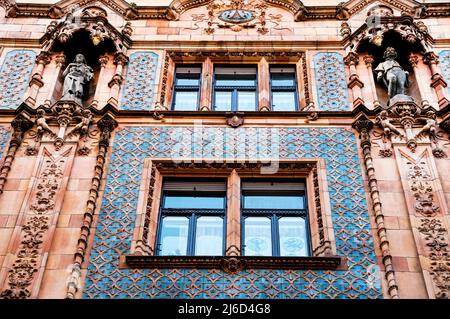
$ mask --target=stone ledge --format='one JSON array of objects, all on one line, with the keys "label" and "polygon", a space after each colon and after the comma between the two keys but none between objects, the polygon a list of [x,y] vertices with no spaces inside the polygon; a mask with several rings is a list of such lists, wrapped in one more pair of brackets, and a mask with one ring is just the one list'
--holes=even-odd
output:
[{"label": "stone ledge", "polygon": [[340,256],[314,257],[276,257],[254,256],[159,256],[127,255],[120,257],[124,261],[123,266],[136,269],[151,268],[187,268],[210,269],[220,269],[228,273],[238,272],[247,269],[307,270],[343,270],[347,269],[346,258]]}]

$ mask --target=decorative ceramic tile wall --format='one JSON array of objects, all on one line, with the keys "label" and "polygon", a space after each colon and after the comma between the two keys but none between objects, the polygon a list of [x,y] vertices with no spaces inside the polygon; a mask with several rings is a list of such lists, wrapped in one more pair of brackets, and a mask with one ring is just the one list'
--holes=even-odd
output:
[{"label": "decorative ceramic tile wall", "polygon": [[5,126],[0,126],[0,164],[4,156],[2,156],[7,145],[10,135],[10,130]]},{"label": "decorative ceramic tile wall", "polygon": [[4,61],[0,70],[0,109],[16,109],[24,99],[24,95],[27,88],[34,65],[35,65],[36,53],[31,50],[13,50],[6,54]]},{"label": "decorative ceramic tile wall", "polygon": [[[195,136],[193,127],[133,127],[121,127],[115,135],[108,175],[84,289],[84,298],[382,298],[382,293],[378,269],[370,228],[369,219],[355,137],[353,133],[341,128],[246,128],[230,129],[222,127],[207,127],[201,137]],[[135,221],[140,181],[145,158],[166,158],[178,155],[211,158],[219,154],[228,159],[254,156],[289,159],[304,158],[325,158],[335,236],[338,254],[348,257],[348,271],[321,271],[247,270],[234,275],[229,275],[219,270],[177,269],[118,269],[119,255],[129,254]]]},{"label": "decorative ceramic tile wall", "polygon": [[443,74],[444,78],[447,83],[447,88],[449,91],[450,93],[450,50],[444,50],[439,53],[439,55],[440,67]]},{"label": "decorative ceramic tile wall", "polygon": [[156,72],[158,64],[158,55],[153,52],[147,52],[141,51],[131,54],[125,80],[123,95],[121,102],[120,109],[125,110],[150,110],[154,99],[155,91],[155,86]]},{"label": "decorative ceramic tile wall", "polygon": [[315,74],[315,79],[317,90],[316,89],[319,110],[328,111],[344,111],[349,110],[349,102],[346,75],[343,58],[342,55],[336,52],[321,52],[315,54],[313,58]]}]

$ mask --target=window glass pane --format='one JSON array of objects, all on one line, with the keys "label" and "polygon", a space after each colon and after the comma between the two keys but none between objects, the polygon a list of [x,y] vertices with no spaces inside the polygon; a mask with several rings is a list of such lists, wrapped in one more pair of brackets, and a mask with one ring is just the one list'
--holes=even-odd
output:
[{"label": "window glass pane", "polygon": [[188,230],[189,220],[187,217],[164,217],[162,221],[161,232],[161,236],[160,255],[186,255],[187,253]]},{"label": "window glass pane", "polygon": [[195,255],[203,255],[214,256],[223,254],[223,225],[224,221],[221,217],[208,216],[204,216],[197,219],[196,237],[195,246]]},{"label": "window glass pane", "polygon": [[256,109],[256,94],[255,92],[243,91],[238,91],[238,110],[241,111],[255,111]]},{"label": "window glass pane", "polygon": [[201,68],[197,67],[177,67],[176,70],[176,78],[175,85],[184,86],[199,86],[200,82],[200,80]]},{"label": "window glass pane", "polygon": [[308,256],[308,251],[307,236],[305,220],[300,217],[283,217],[278,220],[279,225],[280,247],[280,256]]},{"label": "window glass pane", "polygon": [[249,209],[296,209],[300,210],[304,209],[304,196],[281,196],[259,195],[245,195],[244,198],[244,208]]},{"label": "window glass pane", "polygon": [[177,74],[176,77],[176,86],[199,86],[200,78],[198,74]]},{"label": "window glass pane", "polygon": [[271,228],[271,221],[269,218],[261,217],[249,217],[244,219],[245,235],[245,255],[250,256],[272,256]]},{"label": "window glass pane", "polygon": [[295,111],[296,109],[296,100],[295,93],[293,92],[273,92],[272,95],[272,107],[273,111]]},{"label": "window glass pane", "polygon": [[198,92],[196,91],[176,91],[175,93],[174,100],[175,98],[174,110],[191,111],[195,111],[197,110],[198,98]]},{"label": "window glass pane", "polygon": [[272,73],[271,76],[272,82],[272,86],[295,86],[295,74],[293,73]]},{"label": "window glass pane", "polygon": [[216,74],[215,83],[216,86],[233,86],[231,87],[240,86],[255,86],[256,84],[256,74],[238,74],[234,75],[226,74]]},{"label": "window glass pane", "polygon": [[215,103],[214,110],[219,111],[231,111],[232,103],[232,92],[224,91],[226,92],[220,91],[216,91],[215,94]]},{"label": "window glass pane", "polygon": [[179,209],[183,208],[190,209],[224,209],[224,197],[211,197],[201,196],[197,197],[193,196],[185,196],[165,195],[164,208],[170,208]]}]

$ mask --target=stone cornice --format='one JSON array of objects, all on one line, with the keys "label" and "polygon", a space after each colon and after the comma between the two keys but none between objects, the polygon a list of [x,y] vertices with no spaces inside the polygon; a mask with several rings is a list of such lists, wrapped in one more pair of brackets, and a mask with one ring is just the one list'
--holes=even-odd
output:
[{"label": "stone cornice", "polygon": [[[293,14],[295,21],[331,19],[342,20],[346,20],[353,15],[356,14],[369,5],[373,1],[365,0],[351,0],[340,4],[336,6],[306,6],[299,0],[265,0],[268,4],[284,8]],[[175,0],[168,6],[156,6],[158,7],[132,5],[124,0],[98,0],[128,20],[146,19],[177,20],[181,14],[190,9],[207,4],[212,0]],[[0,5],[6,9],[7,13],[7,17],[30,17],[59,18],[65,15],[67,9],[75,4],[81,7],[84,7],[97,2],[93,0],[83,0],[79,1],[71,0],[62,0],[55,4],[16,3],[12,0],[1,0]],[[411,0],[385,0],[381,2],[400,10],[405,14],[422,18],[450,16],[450,4],[444,3],[430,3],[424,4]]]}]

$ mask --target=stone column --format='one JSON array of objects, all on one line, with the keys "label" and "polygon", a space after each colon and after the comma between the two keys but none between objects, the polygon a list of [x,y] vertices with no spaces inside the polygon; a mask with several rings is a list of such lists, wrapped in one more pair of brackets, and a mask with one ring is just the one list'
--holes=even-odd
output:
[{"label": "stone column", "polygon": [[102,81],[104,74],[105,68],[107,64],[109,59],[108,56],[104,55],[101,55],[98,60],[100,64],[100,70],[98,79],[97,84],[98,82],[95,92],[94,97],[92,102],[92,106],[97,107],[98,107],[99,98],[101,90],[101,85],[99,84],[103,82]]},{"label": "stone column", "polygon": [[373,127],[373,123],[366,116],[362,115],[353,123],[353,127],[360,133],[360,145],[362,149],[364,164],[368,180],[373,212],[375,216],[375,220],[377,228],[377,232],[379,241],[379,245],[382,255],[382,260],[385,270],[385,278],[387,282],[388,292],[389,296],[393,299],[399,299],[398,288],[390,250],[390,245],[387,236],[387,234],[379,191],[373,160],[371,153],[371,149],[370,132]]},{"label": "stone column", "polygon": [[37,56],[36,61],[37,65],[29,83],[28,97],[26,98],[26,102],[34,106],[36,104],[36,100],[39,90],[44,84],[42,75],[44,70],[45,66],[51,62],[51,57],[50,53],[45,51],[41,51],[39,55]]},{"label": "stone column", "polygon": [[354,108],[359,105],[364,104],[361,88],[365,85],[360,80],[356,70],[356,66],[359,62],[359,56],[353,52],[349,52],[344,59],[344,63],[348,66],[350,70],[350,74],[348,82],[348,87],[352,90],[353,100],[353,106]]},{"label": "stone column", "polygon": [[241,255],[241,236],[240,209],[240,178],[236,171],[237,170],[233,170],[229,178],[227,188],[227,200],[228,204],[227,213],[227,223],[226,246],[226,256],[237,256]]},{"label": "stone column", "polygon": [[259,91],[258,100],[258,111],[271,111],[270,96],[270,75],[269,64],[264,56],[260,61],[258,65],[258,87]]},{"label": "stone column", "polygon": [[422,86],[424,82],[417,67],[419,60],[418,56],[417,56],[412,53],[408,56],[408,60],[413,68],[413,69],[416,79],[418,86],[419,92],[422,99],[422,106],[425,107],[429,106],[429,102],[426,100],[424,100],[424,97],[426,97],[426,93],[424,91]]},{"label": "stone column", "polygon": [[44,104],[47,108],[50,107],[53,99],[53,95],[55,94],[55,90],[57,85],[59,76],[60,76],[61,70],[65,63],[66,59],[65,55],[64,54],[60,54],[55,57],[56,67],[53,77],[49,85],[49,90],[47,96],[47,97],[44,102]]},{"label": "stone column", "polygon": [[24,133],[30,129],[34,124],[30,118],[28,114],[21,113],[10,123],[13,129],[12,136],[9,143],[7,151],[2,164],[0,168],[0,196],[3,192],[4,188],[12,163],[14,160],[17,149],[19,148],[23,139]]},{"label": "stone column", "polygon": [[118,102],[120,90],[120,87],[123,82],[123,71],[124,67],[128,62],[128,57],[124,53],[120,52],[115,55],[114,59],[114,63],[116,66],[116,70],[114,75],[108,85],[110,88],[110,97],[108,103],[118,108]]},{"label": "stone column", "polygon": [[200,102],[200,111],[210,111],[213,109],[212,102],[213,77],[214,71],[214,67],[210,57],[207,57],[203,63],[202,70],[201,79]]},{"label": "stone column", "polygon": [[86,207],[77,246],[77,250],[74,256],[74,263],[68,281],[66,298],[70,299],[74,299],[79,286],[79,283],[81,275],[81,268],[83,264],[95,211],[102,178],[104,170],[111,134],[118,124],[114,118],[110,114],[106,114],[98,121],[97,125],[101,132],[99,143],[99,148],[94,171],[96,172],[92,180],[91,187],[89,191],[89,197],[86,204]]},{"label": "stone column", "polygon": [[380,106],[380,101],[379,103],[378,98],[376,90],[376,86],[373,74],[372,65],[374,61],[374,57],[371,55],[367,55],[363,57],[369,75],[371,90],[373,97],[373,108]]},{"label": "stone column", "polygon": [[435,53],[431,51],[424,54],[423,59],[425,64],[429,65],[432,74],[431,78],[431,82],[430,86],[433,87],[436,93],[439,107],[442,108],[446,106],[450,101],[446,87],[448,86],[444,79],[441,73],[438,65],[439,61],[439,57]]}]

